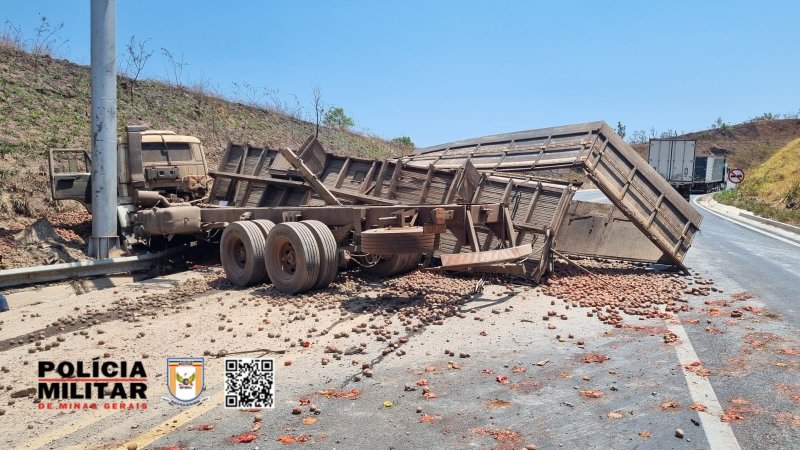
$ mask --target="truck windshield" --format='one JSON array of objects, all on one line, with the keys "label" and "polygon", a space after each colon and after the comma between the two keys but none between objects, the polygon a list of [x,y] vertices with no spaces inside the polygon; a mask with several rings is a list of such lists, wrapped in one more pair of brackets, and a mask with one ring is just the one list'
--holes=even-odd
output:
[{"label": "truck windshield", "polygon": [[141,143],[142,151],[142,162],[162,162],[167,163],[170,161],[188,161],[192,160],[192,154],[190,144],[185,142],[169,142],[167,143],[159,142]]}]

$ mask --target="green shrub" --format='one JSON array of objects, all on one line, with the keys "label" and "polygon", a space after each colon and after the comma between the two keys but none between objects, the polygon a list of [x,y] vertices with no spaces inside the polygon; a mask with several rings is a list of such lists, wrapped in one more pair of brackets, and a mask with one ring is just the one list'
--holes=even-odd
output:
[{"label": "green shrub", "polygon": [[329,127],[346,130],[354,126],[354,122],[352,118],[346,114],[342,107],[330,107],[325,114],[323,123]]},{"label": "green shrub", "polygon": [[410,137],[406,136],[401,136],[393,139],[392,138],[392,142],[394,142],[400,145],[408,147],[413,147],[415,146],[413,142]]}]

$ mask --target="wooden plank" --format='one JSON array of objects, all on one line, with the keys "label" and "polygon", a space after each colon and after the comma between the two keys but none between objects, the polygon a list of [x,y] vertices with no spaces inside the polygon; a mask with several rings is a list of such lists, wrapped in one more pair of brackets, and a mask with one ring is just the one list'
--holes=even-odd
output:
[{"label": "wooden plank", "polygon": [[349,157],[345,159],[345,160],[341,169],[339,173],[335,184],[335,188],[340,188],[343,182],[346,178],[350,163],[351,163],[351,158]]},{"label": "wooden plank", "polygon": [[428,194],[432,181],[434,174],[434,166],[430,164],[423,187],[421,191],[418,203],[423,204]]},{"label": "wooden plank", "polygon": [[502,249],[469,253],[441,254],[442,268],[449,269],[473,267],[477,267],[511,261],[526,257],[532,253],[532,248],[528,245],[523,245],[514,247]]},{"label": "wooden plank", "polygon": [[400,177],[402,173],[402,163],[398,161],[395,164],[395,169],[392,176],[390,184],[386,196],[387,198],[391,199],[397,187]]},{"label": "wooden plank", "polygon": [[463,183],[464,174],[465,175],[463,167],[458,169],[451,184],[450,185],[445,196],[444,203],[452,203],[454,198],[458,191],[458,187]]},{"label": "wooden plank", "polygon": [[307,166],[301,161],[293,151],[288,148],[284,147],[279,149],[281,153],[294,168],[300,172],[311,187],[328,205],[342,205],[338,200]]},{"label": "wooden plank", "polygon": [[376,169],[377,165],[377,161],[373,161],[370,168],[367,173],[361,185],[359,190],[362,194],[366,192],[370,185]]},{"label": "wooden plank", "polygon": [[[257,176],[263,166],[265,158],[267,151],[266,149],[260,149],[261,151],[258,161],[250,175],[253,176]],[[243,206],[248,204],[249,197],[252,191],[253,182],[248,182],[246,186],[242,200]]]},{"label": "wooden plank", "polygon": [[333,188],[335,189],[330,189],[331,192],[339,197],[352,200],[360,201],[368,204],[389,205],[395,205],[401,203],[395,200],[384,199],[367,195],[359,194],[344,190]]},{"label": "wooden plank", "polygon": [[476,189],[472,199],[471,198],[471,203],[477,203],[479,200],[483,190],[485,182],[487,181],[487,177],[483,174],[477,188]]},{"label": "wooden plank", "polygon": [[[529,202],[528,211],[527,215],[523,223],[528,224],[531,219],[542,190],[542,183],[538,182],[536,191]],[[523,230],[517,233],[515,244],[520,245],[522,242],[527,232]]]},{"label": "wooden plank", "polygon": [[386,171],[389,164],[388,161],[383,161],[374,186],[372,195],[376,197],[380,197],[383,189],[383,184],[385,176]]},{"label": "wooden plank", "polygon": [[475,224],[471,214],[469,211],[466,215],[466,223],[467,221],[466,227],[471,247],[473,252],[478,252],[480,251],[479,247],[479,243],[475,229]]},{"label": "wooden plank", "polygon": [[301,181],[277,178],[270,176],[259,176],[245,175],[227,172],[209,171],[207,174],[213,178],[229,178],[233,181],[239,181],[262,182],[275,185],[297,187],[309,187],[307,184]]},{"label": "wooden plank", "polygon": [[656,216],[665,196],[663,192],[658,199],[655,206],[652,211],[646,225],[647,228],[650,228]]}]

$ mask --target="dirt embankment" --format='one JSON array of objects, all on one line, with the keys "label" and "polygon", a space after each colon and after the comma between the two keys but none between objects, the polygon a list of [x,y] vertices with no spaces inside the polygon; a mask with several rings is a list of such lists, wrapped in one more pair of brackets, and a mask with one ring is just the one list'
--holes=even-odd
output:
[{"label": "dirt embankment", "polygon": [[786,223],[800,225],[800,139],[795,139],[777,151],[762,164],[747,172],[744,180],[736,190],[721,192],[715,195],[715,199],[720,202],[750,211],[758,215],[774,219]]},{"label": "dirt embankment", "polygon": [[[88,216],[76,202],[57,204],[51,200],[47,155],[47,148],[90,148],[90,67],[42,56],[37,56],[0,45],[0,253],[6,266],[12,267],[37,262],[26,259],[24,249],[16,244],[13,237],[40,217],[47,217],[57,232],[66,238],[69,244],[80,245],[89,226]],[[296,149],[314,130],[314,124],[276,112],[235,103],[211,95],[201,87],[190,88],[176,87],[157,81],[138,81],[131,90],[131,80],[120,76],[118,92],[118,127],[121,132],[126,124],[136,123],[198,137],[204,144],[210,166],[215,167],[224,148],[231,141],[262,146],[288,146]],[[323,128],[320,133],[320,139],[329,151],[348,155],[381,158],[402,153],[405,148],[381,139],[340,130]]]}]

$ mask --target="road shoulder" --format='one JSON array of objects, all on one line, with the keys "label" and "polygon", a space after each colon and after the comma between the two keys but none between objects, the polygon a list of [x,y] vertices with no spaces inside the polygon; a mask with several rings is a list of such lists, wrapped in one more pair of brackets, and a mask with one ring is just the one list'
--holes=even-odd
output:
[{"label": "road shoulder", "polygon": [[749,218],[748,216],[754,216],[750,212],[742,209],[720,203],[713,199],[713,194],[707,194],[693,198],[693,202],[700,207],[720,217],[764,234],[781,239],[788,240],[795,244],[800,245],[800,234],[765,222]]}]

